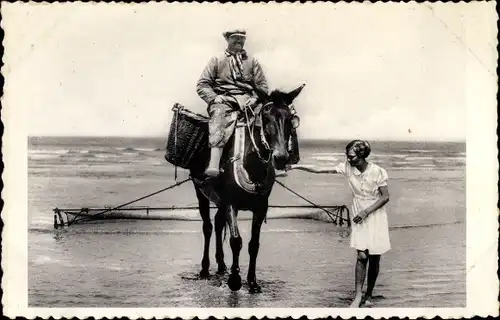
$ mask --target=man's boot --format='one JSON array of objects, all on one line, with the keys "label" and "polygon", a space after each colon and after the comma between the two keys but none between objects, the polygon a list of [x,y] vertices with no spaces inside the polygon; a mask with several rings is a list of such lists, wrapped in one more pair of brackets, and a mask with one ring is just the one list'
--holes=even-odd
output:
[{"label": "man's boot", "polygon": [[210,177],[215,177],[219,175],[220,171],[219,169],[220,161],[222,154],[223,148],[213,147],[215,148],[211,148],[211,152],[210,153],[211,155],[209,164],[206,170],[205,169],[205,174]]}]

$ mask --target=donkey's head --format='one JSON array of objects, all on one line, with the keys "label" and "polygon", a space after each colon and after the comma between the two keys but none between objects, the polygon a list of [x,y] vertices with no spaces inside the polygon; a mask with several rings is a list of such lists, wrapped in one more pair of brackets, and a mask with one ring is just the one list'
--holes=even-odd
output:
[{"label": "donkey's head", "polygon": [[262,109],[262,113],[263,139],[270,150],[274,167],[279,170],[283,170],[289,158],[288,149],[288,142],[290,137],[291,131],[299,126],[299,117],[295,114],[295,110],[293,104],[294,99],[299,95],[305,85],[305,83],[299,87],[289,92],[284,92],[277,90],[273,91],[269,96],[263,97],[263,93],[259,93],[260,99],[267,102]]}]

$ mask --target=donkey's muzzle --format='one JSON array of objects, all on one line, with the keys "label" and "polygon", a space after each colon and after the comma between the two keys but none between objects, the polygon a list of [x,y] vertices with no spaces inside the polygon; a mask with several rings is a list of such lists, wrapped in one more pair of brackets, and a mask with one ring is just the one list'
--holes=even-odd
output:
[{"label": "donkey's muzzle", "polygon": [[275,169],[280,170],[284,170],[288,160],[289,156],[288,152],[286,151],[282,152],[277,152],[273,153],[273,160]]}]

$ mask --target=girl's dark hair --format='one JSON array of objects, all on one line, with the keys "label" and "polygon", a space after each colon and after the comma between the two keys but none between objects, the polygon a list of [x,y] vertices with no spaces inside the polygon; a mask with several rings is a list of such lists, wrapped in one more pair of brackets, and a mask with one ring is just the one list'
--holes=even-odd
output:
[{"label": "girl's dark hair", "polygon": [[346,154],[351,150],[353,150],[358,157],[361,158],[365,159],[369,156],[371,152],[371,148],[369,143],[367,142],[369,141],[361,140],[354,140],[347,144],[346,149]]}]

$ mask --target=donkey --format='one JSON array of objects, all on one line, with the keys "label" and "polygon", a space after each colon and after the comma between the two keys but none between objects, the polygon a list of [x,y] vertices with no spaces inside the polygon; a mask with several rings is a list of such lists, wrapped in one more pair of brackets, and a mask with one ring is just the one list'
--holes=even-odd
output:
[{"label": "donkey", "polygon": [[242,247],[242,240],[238,227],[238,210],[247,210],[253,212],[251,238],[247,247],[250,258],[247,276],[248,289],[252,293],[262,292],[256,278],[256,261],[259,249],[260,231],[268,210],[268,199],[276,178],[275,169],[283,171],[289,159],[288,142],[291,134],[295,133],[294,129],[298,126],[299,118],[292,113],[294,100],[305,86],[301,86],[289,92],[275,90],[269,95],[258,91],[260,107],[251,113],[253,121],[245,116],[245,112],[240,113],[241,119],[249,120],[244,124],[240,123],[224,148],[220,164],[221,174],[215,179],[205,180],[203,173],[208,164],[209,154],[205,153],[189,168],[198,201],[200,214],[203,221],[204,246],[200,277],[209,277],[209,248],[213,227],[210,217],[210,201],[214,202],[218,210],[214,218],[215,225],[217,274],[224,274],[227,270],[224,258],[222,232],[227,226],[230,233],[230,245],[232,252],[232,261],[231,272],[228,279],[228,286],[233,291],[238,291],[242,285],[240,274],[239,258]]}]

